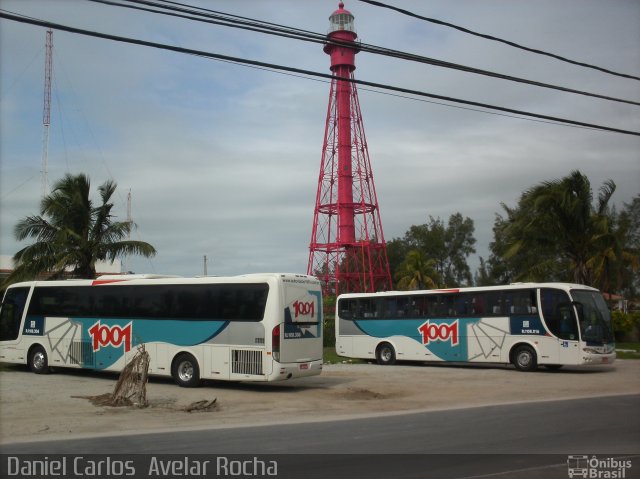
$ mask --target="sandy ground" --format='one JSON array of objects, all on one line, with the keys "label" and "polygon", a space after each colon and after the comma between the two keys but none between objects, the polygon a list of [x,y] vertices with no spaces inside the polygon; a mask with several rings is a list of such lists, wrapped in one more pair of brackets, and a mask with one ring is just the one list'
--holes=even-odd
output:
[{"label": "sandy ground", "polygon": [[[372,364],[345,364],[325,365],[322,375],[279,383],[261,384],[206,382],[202,388],[188,389],[177,387],[170,379],[152,378],[148,385],[147,395],[150,405],[146,408],[96,406],[82,396],[94,396],[111,392],[117,380],[117,375],[83,371],[61,370],[51,375],[36,375],[21,367],[9,367],[0,373],[0,444],[36,440],[182,429],[223,427],[330,419],[423,410],[432,410],[519,402],[640,393],[640,361],[618,360],[613,366],[568,368],[555,372],[522,373],[505,366],[454,366],[413,364],[385,367]],[[185,408],[195,402],[216,398],[215,408],[207,411],[186,412]]]}]

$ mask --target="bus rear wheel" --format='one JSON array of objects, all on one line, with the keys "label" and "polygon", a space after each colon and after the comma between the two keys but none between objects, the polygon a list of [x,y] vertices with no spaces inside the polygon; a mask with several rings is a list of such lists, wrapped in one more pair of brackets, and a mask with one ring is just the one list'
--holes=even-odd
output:
[{"label": "bus rear wheel", "polygon": [[172,367],[172,377],[177,384],[182,387],[196,387],[200,385],[200,376],[198,363],[192,355],[187,353],[184,353],[179,355],[174,359]]},{"label": "bus rear wheel", "polygon": [[516,368],[521,371],[528,372],[533,371],[537,369],[537,359],[535,351],[529,346],[524,345],[520,346],[515,350],[513,358],[513,363]]},{"label": "bus rear wheel", "polygon": [[391,344],[387,343],[382,343],[377,347],[376,352],[376,360],[379,365],[393,365],[396,361],[396,355],[395,350]]},{"label": "bus rear wheel", "polygon": [[37,374],[45,374],[49,373],[48,357],[44,348],[38,345],[32,348],[29,354],[28,359],[28,363],[29,369],[33,372]]}]

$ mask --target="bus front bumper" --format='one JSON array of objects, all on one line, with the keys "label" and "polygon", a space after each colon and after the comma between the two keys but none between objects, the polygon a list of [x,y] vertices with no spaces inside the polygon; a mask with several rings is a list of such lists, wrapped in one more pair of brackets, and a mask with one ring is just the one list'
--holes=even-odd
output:
[{"label": "bus front bumper", "polygon": [[605,354],[590,351],[588,348],[583,349],[582,364],[588,365],[592,365],[613,364],[616,359],[616,355],[615,351]]}]

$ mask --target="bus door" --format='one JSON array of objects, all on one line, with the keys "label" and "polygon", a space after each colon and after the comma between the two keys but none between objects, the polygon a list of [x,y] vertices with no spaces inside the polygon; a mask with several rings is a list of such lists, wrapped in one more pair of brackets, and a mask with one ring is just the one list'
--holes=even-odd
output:
[{"label": "bus door", "polygon": [[541,299],[542,313],[549,332],[556,338],[555,351],[549,351],[550,361],[557,361],[558,364],[579,364],[580,349],[577,316],[574,307],[567,293],[563,290],[548,288],[541,289]]},{"label": "bus door", "polygon": [[[313,283],[308,285],[287,285],[285,289],[285,300],[284,321],[280,324],[279,333],[279,363],[305,363],[322,359],[323,349],[322,329],[323,323],[321,291]],[[273,338],[275,343],[277,339]]]}]

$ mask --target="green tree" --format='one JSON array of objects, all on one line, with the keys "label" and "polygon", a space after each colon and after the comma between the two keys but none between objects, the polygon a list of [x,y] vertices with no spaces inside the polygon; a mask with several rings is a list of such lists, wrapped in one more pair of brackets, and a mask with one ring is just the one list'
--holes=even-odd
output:
[{"label": "green tree", "polygon": [[155,248],[146,242],[125,240],[134,225],[131,221],[114,221],[111,213],[113,205],[110,201],[117,184],[109,179],[98,188],[101,201],[96,207],[90,198],[90,179],[82,173],[75,176],[68,174],[55,184],[51,193],[42,199],[39,216],[29,216],[20,221],[15,227],[15,238],[20,241],[30,238],[35,239],[34,243],[18,251],[13,257],[17,266],[14,272],[6,279],[6,284],[22,280],[33,279],[42,275],[53,278],[68,276],[76,278],[94,278],[96,274],[95,263],[101,260],[115,260],[118,256],[136,254],[150,257],[156,254]]},{"label": "green tree", "polygon": [[435,261],[432,259],[427,259],[424,253],[418,250],[412,250],[407,253],[405,260],[401,264],[396,272],[397,288],[401,290],[414,290],[434,288],[438,288],[438,275],[435,269]]},{"label": "green tree", "polygon": [[502,273],[506,272],[511,280],[559,280],[591,285],[610,291],[615,280],[617,268],[624,264],[633,264],[633,255],[626,249],[623,231],[616,226],[615,214],[609,206],[610,200],[615,191],[615,183],[609,179],[602,185],[595,203],[589,179],[578,171],[573,171],[570,175],[561,179],[544,182],[523,192],[516,208],[503,207],[507,214],[506,219],[498,215],[494,228],[495,239],[491,246],[493,258],[491,258],[496,267],[502,262]]},{"label": "green tree", "polygon": [[624,256],[627,260],[620,263],[616,269],[618,283],[617,286],[618,291],[628,298],[638,298],[640,294],[640,277],[637,273],[639,267],[640,257],[640,193],[629,203],[625,203],[623,208],[616,219],[616,236],[623,246]]},{"label": "green tree", "polygon": [[507,284],[518,281],[551,281],[555,280],[559,281],[565,279],[561,272],[563,265],[554,249],[549,249],[548,245],[533,241],[528,244],[527,249],[520,249],[515,254],[512,245],[513,237],[520,233],[514,231],[519,221],[524,215],[519,207],[511,208],[502,203],[506,216],[496,214],[493,229],[494,239],[489,245],[491,253],[486,263],[487,270],[482,285],[494,285]]},{"label": "green tree", "polygon": [[402,238],[395,238],[391,240],[386,242],[386,248],[390,271],[393,278],[395,278],[395,273],[398,269],[404,260],[407,254],[410,249]]},{"label": "green tree", "polygon": [[468,256],[475,252],[474,223],[470,218],[464,218],[459,212],[450,216],[447,224],[441,219],[430,216],[428,223],[421,225],[412,225],[403,239],[407,249],[407,255],[410,250],[418,250],[427,258],[432,259],[441,284],[440,286],[460,286],[472,284],[472,276],[467,261]]}]

